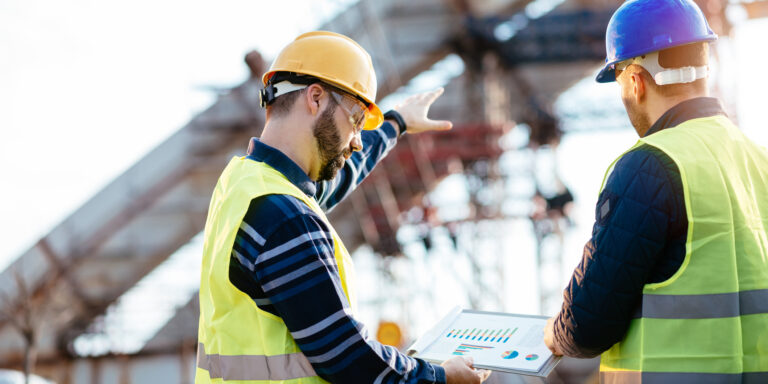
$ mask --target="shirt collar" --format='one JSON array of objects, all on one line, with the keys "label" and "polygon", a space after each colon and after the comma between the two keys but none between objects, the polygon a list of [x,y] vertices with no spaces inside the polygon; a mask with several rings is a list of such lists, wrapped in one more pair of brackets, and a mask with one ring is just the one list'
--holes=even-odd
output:
[{"label": "shirt collar", "polygon": [[648,130],[644,136],[645,137],[667,128],[674,127],[686,121],[697,118],[719,115],[727,116],[722,106],[717,98],[705,97],[700,97],[683,101],[670,109],[661,116]]},{"label": "shirt collar", "polygon": [[247,153],[247,158],[259,162],[265,163],[273,168],[282,174],[292,183],[308,196],[314,196],[316,192],[316,183],[310,179],[308,175],[291,159],[277,149],[263,143],[258,138],[251,138]]}]

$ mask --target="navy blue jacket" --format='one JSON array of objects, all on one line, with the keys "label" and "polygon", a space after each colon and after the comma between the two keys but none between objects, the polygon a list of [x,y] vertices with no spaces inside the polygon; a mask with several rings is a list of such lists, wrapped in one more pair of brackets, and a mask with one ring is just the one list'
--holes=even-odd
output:
[{"label": "navy blue jacket", "polygon": [[[616,164],[606,183],[596,206],[596,217],[591,238],[584,248],[583,257],[564,293],[564,303],[554,325],[554,336],[558,345],[567,356],[588,358],[599,355],[623,338],[641,303],[643,286],[667,280],[680,268],[684,259],[688,224],[679,169],[666,154],[648,145],[641,145],[623,156]],[[689,119],[725,114],[718,100],[713,98],[697,98],[682,102],[665,113],[647,132],[647,136],[664,129],[671,129]]]}]

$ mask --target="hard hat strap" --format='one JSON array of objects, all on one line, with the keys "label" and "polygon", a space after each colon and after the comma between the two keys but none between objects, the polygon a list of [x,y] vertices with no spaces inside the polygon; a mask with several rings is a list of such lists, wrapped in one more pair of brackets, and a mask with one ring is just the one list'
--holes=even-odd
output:
[{"label": "hard hat strap", "polygon": [[309,85],[301,84],[294,84],[286,80],[287,81],[282,81],[275,84],[270,84],[265,87],[260,93],[261,98],[260,102],[262,107],[269,105],[278,97],[284,94],[304,89]]},{"label": "hard hat strap", "polygon": [[689,66],[685,67],[667,70],[657,73],[654,77],[655,82],[659,85],[690,83],[702,78],[706,78],[708,75],[708,66],[701,66],[695,67]]},{"label": "hard hat strap", "polygon": [[287,81],[283,81],[269,86],[274,89],[274,97],[278,97],[287,93],[288,93],[304,89],[309,85],[291,83]]},{"label": "hard hat strap", "polygon": [[656,51],[645,55],[626,60],[616,64],[616,70],[623,70],[631,64],[636,64],[641,66],[646,69],[653,78],[657,85],[664,85],[690,83],[702,78],[708,77],[708,66],[699,66],[695,67],[691,66],[670,69],[660,66],[658,58],[660,52]]}]

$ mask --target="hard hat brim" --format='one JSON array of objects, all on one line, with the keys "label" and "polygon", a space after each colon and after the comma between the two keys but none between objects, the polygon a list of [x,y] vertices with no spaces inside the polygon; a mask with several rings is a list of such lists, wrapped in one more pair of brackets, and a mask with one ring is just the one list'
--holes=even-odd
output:
[{"label": "hard hat brim", "polygon": [[371,103],[369,107],[369,112],[368,112],[365,124],[363,128],[365,130],[374,130],[380,127],[383,122],[383,115],[380,109],[375,103]]},{"label": "hard hat brim", "polygon": [[596,81],[599,83],[607,83],[616,81],[615,72],[615,62],[607,65],[600,71],[596,77]]}]

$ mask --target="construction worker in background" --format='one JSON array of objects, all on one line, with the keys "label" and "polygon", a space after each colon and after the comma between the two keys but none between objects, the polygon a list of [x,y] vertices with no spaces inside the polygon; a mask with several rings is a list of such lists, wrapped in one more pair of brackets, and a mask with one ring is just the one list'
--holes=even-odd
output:
[{"label": "construction worker in background", "polygon": [[232,159],[221,176],[213,194],[206,225],[200,296],[200,311],[196,383],[236,381],[240,383],[482,383],[490,372],[473,369],[471,360],[454,358],[440,366],[407,356],[372,339],[355,314],[355,278],[349,253],[324,213],[350,194],[397,143],[398,137],[407,131],[412,134],[452,128],[450,122],[428,120],[427,111],[443,89],[411,97],[384,115],[374,102],[378,86],[370,55],[354,41],[345,36],[329,32],[309,32],[284,47],[263,77],[262,105],[266,107],[266,123],[260,139],[252,138],[246,156]]},{"label": "construction worker in background", "polygon": [[622,4],[611,18],[606,34],[607,64],[597,77],[597,82],[619,82],[621,96],[631,122],[641,139],[610,166],[596,208],[596,222],[582,258],[565,292],[562,310],[545,327],[545,343],[554,353],[577,357],[601,356],[600,373],[602,383],[768,383],[768,152],[752,142],[728,119],[718,100],[707,96],[708,45],[717,39],[697,5],[689,0],[631,0]]}]

